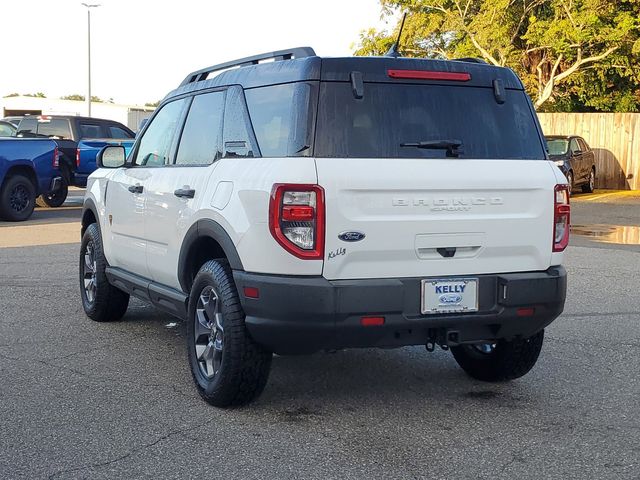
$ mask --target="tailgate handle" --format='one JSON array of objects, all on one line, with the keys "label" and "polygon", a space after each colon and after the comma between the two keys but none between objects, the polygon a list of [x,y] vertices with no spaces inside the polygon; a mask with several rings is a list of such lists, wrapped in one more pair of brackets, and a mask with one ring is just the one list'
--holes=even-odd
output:
[{"label": "tailgate handle", "polygon": [[437,251],[442,257],[447,258],[453,258],[456,252],[456,247],[440,247],[442,248],[437,248]]}]

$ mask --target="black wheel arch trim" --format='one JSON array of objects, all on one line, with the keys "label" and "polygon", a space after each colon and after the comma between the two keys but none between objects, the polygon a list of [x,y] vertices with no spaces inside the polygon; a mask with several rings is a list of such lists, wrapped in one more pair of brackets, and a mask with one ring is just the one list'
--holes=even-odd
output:
[{"label": "black wheel arch trim", "polygon": [[191,248],[197,241],[203,238],[210,238],[218,243],[224,252],[227,259],[232,270],[244,270],[241,260],[233,241],[225,229],[220,224],[213,220],[209,219],[200,219],[190,227],[185,236],[182,245],[179,257],[178,268],[178,277],[181,288],[184,292],[188,292],[190,281],[189,276],[188,261]]},{"label": "black wheel arch trim", "polygon": [[86,198],[83,203],[83,207],[81,219],[82,224],[81,227],[81,238],[85,231],[88,225],[84,225],[84,221],[85,215],[87,211],[91,211],[93,214],[100,231],[100,218],[98,214],[98,210],[93,200],[89,198]]}]

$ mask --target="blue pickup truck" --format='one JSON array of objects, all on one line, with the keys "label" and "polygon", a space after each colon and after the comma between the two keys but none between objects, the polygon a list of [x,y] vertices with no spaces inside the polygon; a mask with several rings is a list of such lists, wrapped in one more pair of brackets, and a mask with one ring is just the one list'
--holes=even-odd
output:
[{"label": "blue pickup truck", "polygon": [[63,180],[59,166],[60,159],[59,146],[55,141],[47,139],[32,139],[0,138],[0,219],[10,221],[25,221],[31,216],[38,196],[51,194],[60,190]]},{"label": "blue pickup truck", "polygon": [[99,151],[104,147],[108,145],[120,145],[125,147],[126,156],[130,152],[135,142],[133,139],[127,140],[103,139],[87,139],[78,141],[76,153],[76,167],[74,177],[74,185],[82,187],[86,186],[88,176],[95,171],[97,167],[96,162],[96,157]]}]

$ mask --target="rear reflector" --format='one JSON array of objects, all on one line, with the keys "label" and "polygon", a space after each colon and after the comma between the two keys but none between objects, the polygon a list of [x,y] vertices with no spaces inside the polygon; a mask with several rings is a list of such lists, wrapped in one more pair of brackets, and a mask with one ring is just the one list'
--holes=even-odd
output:
[{"label": "rear reflector", "polygon": [[466,72],[453,72],[431,71],[405,70],[388,70],[388,76],[392,78],[411,79],[434,80],[465,81],[471,80],[471,75]]},{"label": "rear reflector", "polygon": [[282,212],[282,220],[287,221],[293,222],[300,221],[312,221],[314,218],[314,208],[310,206],[300,206],[284,205]]},{"label": "rear reflector", "polygon": [[57,146],[54,149],[53,155],[52,166],[55,168],[59,168],[59,150]]},{"label": "rear reflector", "polygon": [[79,167],[80,165],[80,150],[78,147],[76,150],[76,167]]},{"label": "rear reflector", "polygon": [[535,313],[535,308],[531,307],[527,308],[518,308],[516,312],[518,317],[529,317],[534,315]]},{"label": "rear reflector", "polygon": [[360,322],[362,326],[382,326],[385,322],[385,318],[383,317],[362,317]]},{"label": "rear reflector", "polygon": [[255,299],[259,298],[259,289],[255,287],[244,287],[243,290],[245,297],[249,298],[253,298]]}]

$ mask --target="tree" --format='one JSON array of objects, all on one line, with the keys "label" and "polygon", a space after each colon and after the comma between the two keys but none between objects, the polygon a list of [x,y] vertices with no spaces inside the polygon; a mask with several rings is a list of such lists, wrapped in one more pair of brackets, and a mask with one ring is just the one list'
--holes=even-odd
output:
[{"label": "tree", "polygon": [[[638,91],[640,50],[640,2],[635,0],[381,0],[383,16],[389,16],[399,11],[409,12],[402,37],[401,49],[405,55],[435,58],[479,57],[490,64],[511,67],[520,75],[537,108],[552,109],[616,109],[637,110],[640,105],[640,95]],[[356,55],[383,54],[398,34],[369,30],[362,33]]]},{"label": "tree", "polygon": [[17,97],[21,95],[18,93],[11,93],[9,94],[8,94],[4,96],[2,97],[5,98]]},{"label": "tree", "polygon": [[[72,95],[67,95],[59,98],[62,100],[85,101],[86,99],[87,98],[83,95],[77,94],[70,94]],[[96,96],[91,96],[91,101],[97,103],[104,103],[104,100]],[[112,99],[109,99],[112,101],[108,102],[109,103],[113,103]]]},{"label": "tree", "polygon": [[157,100],[159,101],[152,102],[148,102],[144,104],[144,106],[149,107],[156,107],[160,104],[161,100]]}]

